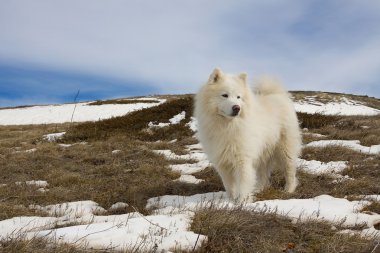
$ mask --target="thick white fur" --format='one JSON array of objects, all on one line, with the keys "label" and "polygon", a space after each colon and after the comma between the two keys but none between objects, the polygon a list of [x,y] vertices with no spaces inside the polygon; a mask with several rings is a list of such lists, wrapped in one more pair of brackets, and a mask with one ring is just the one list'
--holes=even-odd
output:
[{"label": "thick white fur", "polygon": [[[195,114],[198,124],[198,136],[209,159],[214,165],[222,180],[227,193],[230,198],[241,201],[254,201],[254,194],[262,190],[268,185],[271,172],[274,167],[278,167],[284,171],[286,180],[285,191],[294,192],[297,186],[296,171],[296,160],[299,155],[301,147],[301,137],[297,117],[291,100],[288,94],[276,80],[267,78],[258,81],[253,93],[246,81],[246,73],[235,76],[222,73],[220,69],[215,69],[208,81],[200,90],[195,97]],[[233,105],[239,105],[241,109],[237,116],[232,116],[232,109]]]}]

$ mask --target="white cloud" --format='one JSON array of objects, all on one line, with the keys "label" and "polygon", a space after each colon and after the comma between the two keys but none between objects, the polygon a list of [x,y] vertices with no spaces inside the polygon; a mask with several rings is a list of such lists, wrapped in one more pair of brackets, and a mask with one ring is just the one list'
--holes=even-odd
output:
[{"label": "white cloud", "polygon": [[376,1],[332,1],[327,5],[318,1],[281,1],[277,0],[263,1],[175,1],[171,0],[157,1],[100,1],[96,0],[68,1],[50,1],[46,0],[30,1],[13,0],[0,2],[0,61],[21,62],[52,68],[107,75],[115,78],[139,80],[158,86],[164,92],[193,92],[207,77],[213,67],[220,66],[228,72],[246,71],[252,76],[265,73],[273,73],[282,79],[289,88],[296,89],[351,91],[375,82],[379,80],[380,54],[379,14],[380,6]]}]

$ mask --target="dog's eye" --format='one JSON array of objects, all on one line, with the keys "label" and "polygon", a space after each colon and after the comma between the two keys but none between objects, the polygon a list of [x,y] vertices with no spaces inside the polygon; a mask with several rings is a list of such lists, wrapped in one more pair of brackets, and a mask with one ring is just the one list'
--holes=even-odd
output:
[{"label": "dog's eye", "polygon": [[226,98],[228,98],[228,94],[223,94],[222,96]]},{"label": "dog's eye", "polygon": [[239,99],[242,97],[238,96],[236,97]]}]

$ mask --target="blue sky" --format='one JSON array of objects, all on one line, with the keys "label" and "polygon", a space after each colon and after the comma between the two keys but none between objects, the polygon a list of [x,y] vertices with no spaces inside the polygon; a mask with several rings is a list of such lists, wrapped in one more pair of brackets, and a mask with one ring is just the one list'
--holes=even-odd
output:
[{"label": "blue sky", "polygon": [[371,0],[308,0],[213,1],[207,0],[177,1],[171,0],[150,1],[98,0],[68,0],[62,1],[40,0],[2,0],[0,4],[0,106],[70,102],[74,99],[77,89],[81,90],[79,100],[102,99],[138,95],[192,93],[206,80],[210,72],[217,66],[230,73],[247,72],[251,81],[260,75],[269,74],[277,76],[289,90],[317,90],[352,93],[380,97],[380,2]]}]

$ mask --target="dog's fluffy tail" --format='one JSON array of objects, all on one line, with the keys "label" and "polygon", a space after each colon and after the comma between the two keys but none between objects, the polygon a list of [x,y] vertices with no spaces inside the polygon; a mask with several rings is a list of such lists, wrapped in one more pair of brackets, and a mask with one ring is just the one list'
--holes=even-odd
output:
[{"label": "dog's fluffy tail", "polygon": [[261,78],[255,81],[255,85],[254,90],[256,94],[261,95],[281,94],[287,94],[287,91],[286,91],[278,80],[274,78],[269,76],[264,76],[266,77],[261,77]]}]

